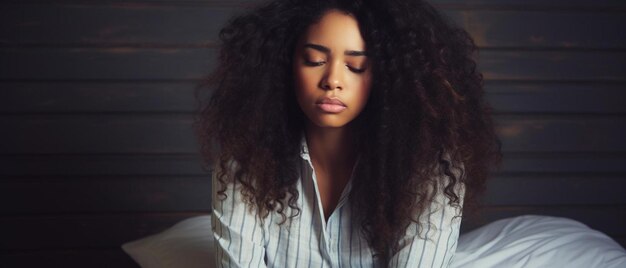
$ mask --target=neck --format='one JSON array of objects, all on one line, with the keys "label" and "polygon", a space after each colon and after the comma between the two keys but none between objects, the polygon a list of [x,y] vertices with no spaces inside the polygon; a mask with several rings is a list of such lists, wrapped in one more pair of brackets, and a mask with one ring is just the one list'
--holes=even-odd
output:
[{"label": "neck", "polygon": [[336,171],[348,169],[352,169],[353,165],[356,160],[356,151],[354,130],[348,126],[340,128],[321,128],[310,123],[306,127],[306,138],[310,156],[316,167],[326,171]]}]

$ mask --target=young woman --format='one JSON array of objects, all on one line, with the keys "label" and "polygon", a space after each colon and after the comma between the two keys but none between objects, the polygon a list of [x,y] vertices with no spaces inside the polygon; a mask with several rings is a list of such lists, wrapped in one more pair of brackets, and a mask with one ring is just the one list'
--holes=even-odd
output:
[{"label": "young woman", "polygon": [[218,267],[446,267],[452,260],[458,238],[462,207],[474,204],[492,167],[500,158],[499,147],[486,104],[483,100],[482,77],[475,67],[473,41],[464,30],[452,26],[429,4],[416,0],[339,0],[335,1],[277,0],[234,19],[220,32],[221,50],[218,67],[208,81],[213,93],[202,112],[198,127],[205,155],[216,167],[213,173],[213,226]]}]

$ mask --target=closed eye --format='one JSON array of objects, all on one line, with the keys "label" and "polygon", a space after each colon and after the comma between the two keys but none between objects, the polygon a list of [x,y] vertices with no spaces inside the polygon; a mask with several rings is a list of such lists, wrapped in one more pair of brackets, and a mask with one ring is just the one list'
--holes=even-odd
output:
[{"label": "closed eye", "polygon": [[366,71],[366,68],[359,68],[361,69],[353,67],[347,65],[347,66],[352,72],[357,73],[362,73]]},{"label": "closed eye", "polygon": [[310,66],[320,66],[326,63],[325,61],[310,61],[305,59],[304,62],[305,65]]}]

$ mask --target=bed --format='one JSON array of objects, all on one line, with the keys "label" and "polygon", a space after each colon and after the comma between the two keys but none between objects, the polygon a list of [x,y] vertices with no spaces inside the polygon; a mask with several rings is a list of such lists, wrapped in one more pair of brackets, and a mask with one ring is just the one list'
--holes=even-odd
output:
[{"label": "bed", "polygon": [[[452,267],[478,267],[482,268],[497,267],[579,267],[626,268],[626,250],[612,239],[603,233],[592,229],[581,223],[567,218],[533,215],[525,215],[496,221],[467,233],[461,235]],[[213,255],[213,240],[210,214],[186,219],[160,233],[123,244],[122,249],[134,259],[141,267],[148,268],[175,267],[196,268],[215,267],[215,261]]]}]

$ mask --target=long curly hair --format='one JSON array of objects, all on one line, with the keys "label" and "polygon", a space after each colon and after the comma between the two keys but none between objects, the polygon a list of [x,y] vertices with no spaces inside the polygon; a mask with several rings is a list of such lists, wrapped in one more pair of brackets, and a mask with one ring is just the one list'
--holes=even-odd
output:
[{"label": "long curly hair", "polygon": [[[331,1],[309,0],[276,0],[234,18],[219,32],[220,50],[218,66],[200,87],[211,91],[211,96],[202,106],[195,124],[207,165],[217,163],[220,171],[217,177],[223,187],[219,192],[225,198],[226,183],[235,181],[241,184],[244,201],[254,206],[261,220],[274,210],[284,217],[296,217],[299,213],[297,183],[301,136],[307,119],[299,107],[295,98],[292,64],[294,50],[299,37],[328,10],[337,9],[353,16],[358,22],[372,67],[372,90],[365,108],[355,121],[360,159],[354,175],[350,203],[363,233],[375,254],[386,260],[397,250],[398,242],[411,222],[417,222],[426,212],[443,177],[448,178],[440,190],[448,197],[450,205],[467,208],[475,205],[484,188],[487,177],[501,161],[500,143],[494,131],[490,108],[483,98],[483,78],[473,58],[477,52],[476,46],[467,32],[453,24],[428,3],[420,0],[341,0]],[[464,194],[457,189],[461,183],[464,187]],[[286,216],[287,207],[293,212]]]}]

